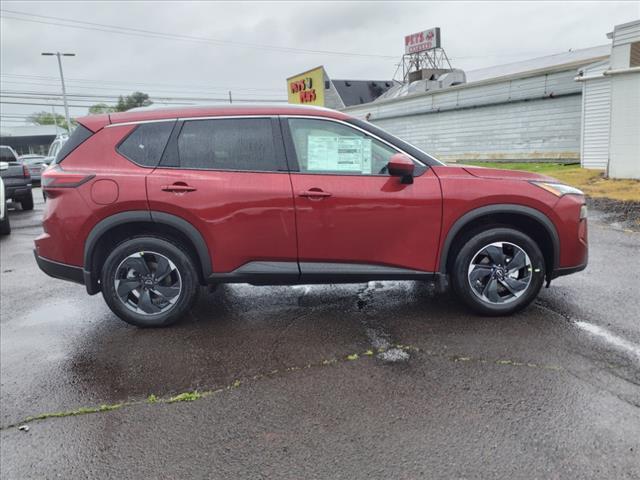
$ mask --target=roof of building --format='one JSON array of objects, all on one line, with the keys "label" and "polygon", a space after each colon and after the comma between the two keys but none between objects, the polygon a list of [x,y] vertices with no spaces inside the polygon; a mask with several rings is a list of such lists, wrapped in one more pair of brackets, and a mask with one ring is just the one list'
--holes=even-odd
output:
[{"label": "roof of building", "polygon": [[151,108],[139,109],[116,113],[86,116],[78,119],[86,128],[95,131],[109,124],[161,120],[165,119],[232,116],[251,115],[263,116],[278,115],[308,115],[344,119],[351,118],[343,113],[322,107],[284,104],[283,103],[271,105],[260,104],[256,105],[230,105],[196,106],[164,108]]},{"label": "roof of building", "polygon": [[0,136],[5,137],[20,137],[43,136],[55,136],[58,134],[66,131],[65,129],[51,125],[29,125],[25,126],[4,126],[0,128]]},{"label": "roof of building", "polygon": [[497,79],[551,69],[555,70],[564,67],[569,68],[573,66],[577,67],[609,56],[611,52],[611,45],[603,45],[594,47],[569,51],[547,56],[530,59],[522,61],[479,69],[466,72],[467,82],[468,83]]},{"label": "roof of building", "polygon": [[391,80],[336,80],[332,79],[331,82],[335,87],[345,106],[357,105],[371,102],[377,98],[392,87],[398,83]]}]

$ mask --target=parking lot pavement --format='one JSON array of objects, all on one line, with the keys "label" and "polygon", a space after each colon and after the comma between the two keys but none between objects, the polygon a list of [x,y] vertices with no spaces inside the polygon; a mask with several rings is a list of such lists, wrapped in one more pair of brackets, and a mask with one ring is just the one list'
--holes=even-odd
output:
[{"label": "parking lot pavement", "polygon": [[[110,313],[100,296],[87,297],[83,287],[48,278],[38,270],[31,252],[33,238],[39,233],[40,202],[34,212],[11,212],[14,232],[0,241],[1,374],[0,467],[2,478],[369,478],[640,478],[640,448],[640,234],[617,230],[597,221],[590,224],[590,267],[584,272],[554,281],[530,308],[510,318],[482,318],[471,315],[449,295],[436,295],[429,285],[412,282],[374,282],[356,285],[281,287],[225,286],[203,297],[186,321],[167,329],[143,330],[128,326]],[[24,422],[27,417],[40,415],[49,418]]]}]

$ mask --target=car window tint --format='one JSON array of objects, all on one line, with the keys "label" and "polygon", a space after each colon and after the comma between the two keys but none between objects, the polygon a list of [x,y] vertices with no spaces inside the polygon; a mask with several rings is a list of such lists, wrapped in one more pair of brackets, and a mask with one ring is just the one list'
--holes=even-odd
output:
[{"label": "car window tint", "polygon": [[93,132],[82,125],[79,124],[60,149],[57,154],[54,163],[59,164],[74,150],[85,141],[93,135]]},{"label": "car window tint", "polygon": [[155,167],[159,162],[163,152],[171,134],[175,121],[169,122],[160,122],[141,124],[117,147],[118,152],[140,166]]},{"label": "car window tint", "polygon": [[312,173],[327,173],[357,175],[383,175],[387,174],[386,166],[391,156],[398,152],[385,144],[376,140],[353,128],[331,121],[308,119],[297,119],[289,119],[289,125],[299,166],[301,172]]},{"label": "car window tint", "polygon": [[178,138],[178,148],[181,168],[221,170],[256,171],[283,171],[287,169],[285,159],[275,154],[274,135],[270,118],[246,118],[244,119],[228,119],[194,120],[185,122]]},{"label": "car window tint", "polygon": [[14,154],[10,148],[6,147],[1,147],[0,150],[0,161],[7,162],[16,162],[17,160],[16,156]]}]

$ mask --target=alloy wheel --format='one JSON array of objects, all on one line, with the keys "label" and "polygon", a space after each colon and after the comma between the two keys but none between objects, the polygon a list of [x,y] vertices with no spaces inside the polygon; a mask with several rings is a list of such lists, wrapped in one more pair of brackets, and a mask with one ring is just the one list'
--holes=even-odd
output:
[{"label": "alloy wheel", "polygon": [[182,289],[182,279],[178,270],[174,263],[165,256],[156,252],[148,251],[142,251],[130,255],[123,260],[116,270],[114,281],[115,290],[120,301],[130,310],[136,313],[146,315],[155,315],[163,313],[171,309],[180,296]]},{"label": "alloy wheel", "polygon": [[508,242],[494,242],[482,248],[473,256],[468,269],[468,281],[474,294],[484,301],[493,304],[504,304],[514,301],[525,293],[532,281],[532,267],[530,259],[524,250],[515,244]]}]

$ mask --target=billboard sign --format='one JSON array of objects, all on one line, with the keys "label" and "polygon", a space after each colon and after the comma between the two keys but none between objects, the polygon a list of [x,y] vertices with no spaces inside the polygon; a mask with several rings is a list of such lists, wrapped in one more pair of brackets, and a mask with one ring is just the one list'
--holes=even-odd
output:
[{"label": "billboard sign", "polygon": [[294,76],[287,79],[288,104],[302,104],[309,105],[324,106],[324,68],[320,66],[313,69]]},{"label": "billboard sign", "polygon": [[440,48],[440,27],[436,27],[431,29],[405,36],[405,54],[409,54],[416,53],[436,48]]}]

